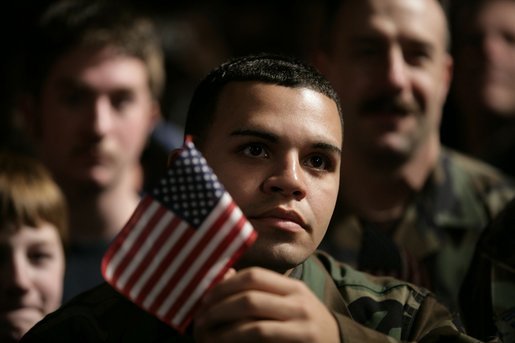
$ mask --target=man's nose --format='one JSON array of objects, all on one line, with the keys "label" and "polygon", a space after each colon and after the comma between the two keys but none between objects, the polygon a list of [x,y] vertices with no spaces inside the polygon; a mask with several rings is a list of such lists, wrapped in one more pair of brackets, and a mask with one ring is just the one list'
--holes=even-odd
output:
[{"label": "man's nose", "polygon": [[386,63],[385,78],[386,81],[389,86],[396,91],[399,91],[405,88],[408,83],[408,66],[403,53],[400,48],[398,49],[393,49],[389,52]]},{"label": "man's nose", "polygon": [[106,134],[110,130],[114,120],[113,116],[113,112],[111,104],[107,97],[98,97],[94,102],[90,119],[91,121],[91,127],[94,132],[100,136]]},{"label": "man's nose", "polygon": [[305,197],[307,193],[304,171],[301,163],[295,153],[287,156],[281,161],[276,162],[272,171],[263,184],[264,192],[271,194],[273,193],[283,195],[281,196],[299,201]]}]

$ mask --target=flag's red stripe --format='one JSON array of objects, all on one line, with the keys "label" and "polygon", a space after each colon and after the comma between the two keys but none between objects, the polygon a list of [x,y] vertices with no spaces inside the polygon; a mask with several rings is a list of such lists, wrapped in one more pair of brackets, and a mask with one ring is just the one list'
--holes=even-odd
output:
[{"label": "flag's red stripe", "polygon": [[[253,243],[257,237],[256,231],[252,231],[247,239],[231,257],[227,264],[225,268],[221,269],[206,290],[210,289],[222,279],[226,272],[234,263]],[[183,318],[183,321],[177,325],[172,325],[181,332],[185,331],[193,316],[199,307],[200,305],[200,301],[198,301],[193,305],[189,314]],[[170,312],[169,318],[167,322],[170,323],[172,315]]]},{"label": "flag's red stripe", "polygon": [[[174,313],[170,312],[166,315],[166,319],[164,318],[159,318],[163,321],[171,325],[180,332],[183,333],[186,329],[191,321],[195,313],[200,305],[200,298],[192,307],[188,314],[185,315],[180,323],[175,324],[172,319],[176,312]],[[221,280],[231,265],[229,263],[226,268],[222,268],[213,280],[213,282],[207,287],[206,291],[211,288],[220,280]]]},{"label": "flag's red stripe", "polygon": [[[232,202],[230,202],[223,211],[207,230],[202,233],[201,239],[197,241],[196,245],[192,246],[189,251],[186,251],[186,255],[181,264],[174,272],[174,274],[170,275],[164,287],[157,296],[149,308],[149,311],[155,312],[162,304],[179,281],[187,272],[199,254],[199,250],[202,251],[208,245],[212,238],[220,228],[220,227],[226,223],[236,205]],[[163,269],[162,274],[168,269],[168,265],[162,265]]]},{"label": "flag's red stripe", "polygon": [[178,253],[182,250],[184,246],[191,238],[195,234],[196,230],[190,226],[189,226],[177,241],[172,247],[166,256],[165,256],[160,264],[152,274],[143,287],[137,296],[133,301],[137,304],[143,304],[147,296],[158,281],[161,276],[163,272],[163,266],[169,266]]},{"label": "flag's red stripe", "polygon": [[[242,216],[218,245],[216,248],[206,260],[203,266],[198,271],[175,302],[164,316],[166,321],[172,321],[172,317],[177,313],[184,304],[190,297],[193,292],[198,286],[201,280],[209,271],[228,247],[240,233],[242,228],[246,221],[246,219]],[[185,318],[191,316],[191,310],[183,317]],[[223,270],[228,270],[224,266]]]},{"label": "flag's red stripe", "polygon": [[[198,251],[204,249],[214,235],[227,220],[233,210],[236,206],[234,202],[228,203],[228,205],[211,226],[203,235],[194,247],[189,251],[187,256],[179,267],[167,282],[165,287],[161,291],[155,299],[151,306],[149,307],[149,311],[156,312],[171,291],[176,285],[178,281],[188,270],[198,255]],[[162,264],[162,268],[159,272],[160,276],[168,267],[168,265]]]},{"label": "flag's red stripe", "polygon": [[[241,243],[235,252],[231,254],[231,258],[227,262],[225,266],[220,271],[211,281],[211,283],[203,291],[203,295],[209,289],[211,288],[222,279],[226,272],[243,253],[254,242],[257,237],[257,233],[252,229],[245,241]],[[181,322],[177,324],[171,324],[182,333],[185,330],[199,306],[200,302],[200,299],[197,299],[190,309],[187,314],[183,315],[183,318]],[[171,311],[167,314],[166,319],[169,323],[173,323],[172,319],[176,314],[180,308],[176,308],[173,312]],[[245,225],[247,219],[242,219],[240,227],[240,233]],[[207,273],[209,269],[207,269],[206,272]],[[207,267],[211,268],[212,266]]]},{"label": "flag's red stripe", "polygon": [[157,238],[156,241],[151,242],[153,245],[152,249],[148,252],[142,260],[138,267],[134,270],[132,274],[128,280],[126,285],[123,291],[128,294],[134,285],[143,274],[145,271],[145,269],[149,267],[153,259],[163,247],[163,246],[167,239],[180,224],[182,222],[180,218],[176,216],[174,216],[170,223],[169,223]]},{"label": "flag's red stripe", "polygon": [[150,219],[147,224],[143,229],[138,237],[134,240],[130,249],[125,255],[115,271],[114,271],[112,279],[115,284],[117,284],[119,278],[128,265],[134,261],[133,258],[136,254],[140,253],[141,246],[145,243],[148,237],[152,232],[153,229],[162,218],[166,214],[168,210],[160,205],[159,206],[154,214]]},{"label": "flag's red stripe", "polygon": [[104,273],[107,265],[112,259],[115,254],[118,253],[120,246],[123,244],[133,228],[137,223],[139,219],[152,203],[153,199],[149,196],[145,196],[140,202],[135,211],[125,226],[120,232],[115,240],[106,253],[103,258],[102,265],[102,269]]}]

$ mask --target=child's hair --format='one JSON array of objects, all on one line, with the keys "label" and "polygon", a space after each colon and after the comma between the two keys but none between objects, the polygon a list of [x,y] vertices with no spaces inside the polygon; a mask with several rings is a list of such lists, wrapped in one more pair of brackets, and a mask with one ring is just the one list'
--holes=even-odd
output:
[{"label": "child's hair", "polygon": [[16,232],[22,226],[38,227],[45,222],[54,225],[57,229],[63,245],[67,243],[68,223],[67,208],[64,196],[47,169],[37,160],[31,157],[8,152],[0,152],[0,230],[9,230]]}]

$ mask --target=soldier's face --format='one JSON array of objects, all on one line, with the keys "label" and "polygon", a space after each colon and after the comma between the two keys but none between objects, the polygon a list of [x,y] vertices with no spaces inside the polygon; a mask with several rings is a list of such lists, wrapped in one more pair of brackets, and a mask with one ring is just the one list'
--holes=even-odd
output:
[{"label": "soldier's face", "polygon": [[443,11],[435,0],[353,0],[344,2],[338,13],[329,49],[321,53],[317,60],[318,66],[331,82],[340,95],[345,115],[346,136],[345,141],[346,149],[368,156],[409,158],[418,147],[429,139],[438,135],[442,106],[446,97],[450,76],[451,60],[446,51],[446,23]]},{"label": "soldier's face", "polygon": [[253,82],[234,82],[227,85],[222,92],[202,152],[223,184],[258,232],[258,240],[239,262],[238,268],[252,265],[264,267],[281,272],[291,269],[307,258],[318,246],[326,230],[333,211],[338,190],[342,131],[337,106],[331,99],[322,94],[306,88],[290,88]]}]

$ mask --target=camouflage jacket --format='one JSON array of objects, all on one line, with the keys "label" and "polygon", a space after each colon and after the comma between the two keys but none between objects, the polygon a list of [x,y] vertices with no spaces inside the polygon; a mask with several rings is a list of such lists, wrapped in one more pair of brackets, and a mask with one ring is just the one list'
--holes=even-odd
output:
[{"label": "camouflage jacket", "polygon": [[[459,331],[453,322],[450,314],[428,291],[392,278],[371,276],[354,270],[322,253],[317,253],[295,269],[291,276],[302,280],[333,313],[339,325],[341,336],[341,342],[357,342],[414,341],[433,342],[445,340],[447,342],[477,342]],[[193,342],[191,335],[181,336],[174,330],[137,307],[106,284],[104,284],[75,298],[57,311],[49,315],[39,323],[23,338],[21,342]]]},{"label": "camouflage jacket", "polygon": [[460,295],[460,303],[463,314],[463,319],[469,333],[484,340],[490,340],[498,338],[505,342],[515,342],[515,211],[515,200],[513,200],[506,207],[495,219],[483,233],[478,242],[472,263],[463,283]]},{"label": "camouflage jacket", "polygon": [[337,259],[343,261],[356,268],[375,275],[389,275],[430,289],[447,305],[455,311],[458,307],[457,302],[459,289],[472,257],[476,241],[484,228],[515,194],[515,189],[512,181],[488,165],[453,151],[443,149],[436,166],[422,190],[413,196],[403,215],[388,234],[383,230],[378,230],[376,225],[368,223],[355,215],[345,203],[338,204],[329,229],[320,248],[328,252]]}]

